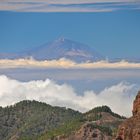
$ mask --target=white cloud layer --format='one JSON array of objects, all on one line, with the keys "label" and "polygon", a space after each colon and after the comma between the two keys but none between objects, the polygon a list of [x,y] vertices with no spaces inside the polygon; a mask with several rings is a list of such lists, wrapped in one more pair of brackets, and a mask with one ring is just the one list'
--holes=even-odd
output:
[{"label": "white cloud layer", "polygon": [[140,63],[136,63],[132,62],[131,63],[124,60],[123,60],[119,62],[112,62],[112,63],[105,60],[96,62],[92,62],[78,63],[75,62],[64,58],[62,58],[58,60],[47,60],[39,61],[32,59],[17,59],[13,60],[7,59],[0,59],[0,68],[31,68],[86,68],[84,69],[89,68],[116,68],[120,69],[125,68],[140,68]]},{"label": "white cloud layer", "polygon": [[[140,0],[0,0],[0,10],[9,11],[28,12],[109,12],[114,10],[118,10],[122,8],[120,7],[118,7],[118,3],[121,6],[125,6],[121,9],[125,9],[129,4],[129,9],[132,9],[139,8],[139,4]],[[98,3],[100,5],[95,5]],[[130,6],[131,4],[132,6],[131,8]]]},{"label": "white cloud layer", "polygon": [[132,104],[133,101],[137,91],[137,86],[128,83],[122,82],[116,85],[109,87],[106,88],[99,93],[97,93],[93,91],[85,91],[82,95],[78,95],[71,86],[70,86],[66,84],[60,85],[51,80],[47,79],[44,81],[40,80],[36,81],[22,82],[15,80],[9,78],[4,75],[0,75],[0,106],[4,106],[11,105],[17,102],[24,100],[35,100],[45,102],[51,105],[67,107],[84,112],[89,110],[97,106],[106,105],[110,106],[113,111],[126,116],[131,116]]}]

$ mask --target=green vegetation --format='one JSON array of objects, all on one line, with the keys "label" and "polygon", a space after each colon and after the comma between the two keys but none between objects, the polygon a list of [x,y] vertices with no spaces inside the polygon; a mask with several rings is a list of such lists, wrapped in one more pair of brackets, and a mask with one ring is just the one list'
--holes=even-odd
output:
[{"label": "green vegetation", "polygon": [[[106,112],[110,113],[114,117],[123,119],[123,117],[122,117],[117,114],[113,113],[109,107],[105,106],[95,108],[88,112],[83,114],[77,111],[76,111],[62,107],[53,107],[45,103],[43,103],[35,101],[31,101],[25,100],[27,101],[22,101],[12,106],[9,106],[4,108],[0,107],[0,140],[8,140],[12,138],[12,139],[23,140],[45,140],[54,138],[57,136],[67,136],[73,133],[79,129],[84,123],[91,122],[92,127],[93,129],[97,128],[98,129],[104,133],[111,135],[114,128],[111,124],[107,123],[107,124],[100,126],[92,122],[94,121],[100,120],[102,117],[102,112]],[[119,121],[115,122],[112,122],[116,124],[115,128],[119,125]]]},{"label": "green vegetation", "polygon": [[98,120],[102,118],[102,114],[100,113],[105,112],[110,114],[114,117],[120,119],[127,119],[123,116],[121,116],[113,112],[112,111],[108,106],[100,106],[102,107],[97,107],[85,113],[85,115],[86,119],[90,121],[94,121]]},{"label": "green vegetation", "polygon": [[56,137],[57,136],[64,136],[62,135],[67,136],[68,136],[72,133],[73,133],[80,128],[80,127],[83,123],[84,122],[80,121],[80,118],[78,118],[73,120],[72,120],[60,126],[59,128],[55,129],[52,130],[47,132],[47,133],[42,135],[38,140],[45,140],[51,138],[51,139]]},{"label": "green vegetation", "polygon": [[58,127],[73,119],[74,118],[80,117],[83,115],[82,114],[76,111],[69,109],[58,107],[53,107],[44,103],[39,102],[35,101],[23,101],[19,103],[18,103],[13,106],[11,106],[4,108],[0,109],[0,139],[5,140],[3,139],[8,139],[12,136],[15,135],[24,139],[34,138],[41,134],[54,129],[55,128],[60,128]]},{"label": "green vegetation", "polygon": [[91,127],[93,129],[98,129],[105,134],[109,136],[112,136],[112,129],[109,127],[101,126],[94,124],[90,124],[92,123],[88,124],[88,127]]}]

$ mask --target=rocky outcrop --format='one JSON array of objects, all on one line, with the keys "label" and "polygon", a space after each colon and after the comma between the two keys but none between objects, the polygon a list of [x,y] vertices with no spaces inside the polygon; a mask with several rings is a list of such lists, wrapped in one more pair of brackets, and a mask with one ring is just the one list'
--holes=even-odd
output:
[{"label": "rocky outcrop", "polygon": [[96,127],[93,128],[93,127],[92,123],[87,123],[83,125],[78,131],[73,134],[71,134],[71,135],[67,137],[61,136],[58,137],[54,140],[112,140],[112,137],[103,132],[99,129]]},{"label": "rocky outcrop", "polygon": [[56,137],[50,140],[113,140],[114,137],[115,139],[115,131],[118,127],[126,118],[117,114],[113,112],[112,112],[110,108],[106,106],[100,106],[102,107],[97,107],[85,113],[84,114],[85,123],[83,123],[80,127],[68,135],[61,135]]},{"label": "rocky outcrop", "polygon": [[134,116],[137,117],[135,116],[140,117],[140,91],[139,91],[133,104],[133,116]]},{"label": "rocky outcrop", "polygon": [[133,116],[122,123],[119,128],[118,133],[116,140],[140,140],[140,91],[139,91],[134,101],[133,106],[133,112],[132,110]]}]

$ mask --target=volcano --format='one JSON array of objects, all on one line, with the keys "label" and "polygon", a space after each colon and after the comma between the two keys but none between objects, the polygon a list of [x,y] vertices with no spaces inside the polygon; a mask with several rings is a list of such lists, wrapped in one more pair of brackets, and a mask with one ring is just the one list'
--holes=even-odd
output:
[{"label": "volcano", "polygon": [[50,60],[64,58],[77,62],[95,61],[99,61],[105,59],[105,57],[99,53],[94,50],[93,47],[91,47],[89,46],[78,42],[63,38],[59,38],[59,39],[49,42],[40,46],[34,48],[30,50],[27,50],[23,52],[21,52],[17,54],[9,54],[3,55],[5,54],[0,54],[0,58],[14,59],[21,58],[29,58],[31,57],[37,60]]}]

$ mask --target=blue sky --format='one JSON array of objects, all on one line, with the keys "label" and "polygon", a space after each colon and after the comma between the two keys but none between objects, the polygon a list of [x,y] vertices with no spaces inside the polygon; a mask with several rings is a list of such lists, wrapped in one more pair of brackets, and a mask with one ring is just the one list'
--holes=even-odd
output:
[{"label": "blue sky", "polygon": [[[140,58],[140,0],[0,0],[0,53],[9,52],[11,53],[18,52],[37,47],[49,41],[55,40],[61,37],[64,37],[76,41],[87,44],[92,47],[100,53],[111,58],[123,58],[127,57],[134,58]],[[134,97],[140,86],[140,63],[128,63],[124,61],[116,63],[97,62],[92,65],[91,70],[84,66],[88,63],[84,63],[82,68],[80,64],[74,64],[76,69],[67,69],[70,64],[71,68],[71,62],[66,65],[67,60],[60,60],[52,62],[48,61],[40,62],[32,60],[28,60],[0,60],[0,84],[5,85],[0,88],[1,97],[0,95],[0,103],[7,105],[19,101],[26,99],[35,99],[39,98],[48,103],[54,105],[64,106],[71,105],[75,110],[78,106],[74,104],[71,101],[77,102],[87,107],[89,106],[93,108],[96,105],[101,105],[105,104],[110,106],[112,109],[117,107],[117,110],[112,111],[125,115],[131,114],[131,109],[133,99],[129,97]],[[51,83],[51,86],[39,86],[42,85],[46,85],[46,83]],[[50,78],[49,82],[41,81]],[[56,87],[62,87],[61,90],[56,90]],[[12,89],[6,87],[12,84]],[[91,104],[84,105],[84,101]],[[55,90],[49,91],[48,87]],[[15,88],[17,92],[22,94],[16,94],[15,90]],[[123,105],[127,103],[127,108]],[[62,64],[60,68],[58,64]],[[13,79],[19,80],[20,81],[11,80]],[[61,95],[56,95],[61,92]],[[115,67],[108,67],[112,65]],[[49,63],[52,65],[49,67]],[[21,89],[23,89],[23,94],[21,90]],[[24,91],[28,91],[25,94]],[[113,100],[107,100],[111,98]],[[64,91],[63,88],[63,83],[64,85]]]},{"label": "blue sky", "polygon": [[[104,55],[109,57],[135,57],[139,58],[140,46],[140,13],[139,6],[140,8],[140,3],[121,3],[119,2],[111,3],[101,0],[97,3],[90,3],[95,0],[88,0],[86,4],[84,2],[80,3],[76,0],[77,3],[73,3],[67,4],[65,0],[60,0],[61,3],[55,3],[55,0],[54,1],[53,6],[51,2],[51,8],[55,6],[58,7],[63,7],[66,9],[57,11],[56,12],[56,8],[51,11],[47,12],[45,10],[41,12],[38,11],[38,6],[36,9],[32,8],[24,8],[24,10],[13,10],[7,8],[8,9],[3,9],[2,4],[0,7],[0,52],[15,52],[22,51],[26,49],[36,47],[49,41],[55,40],[60,37],[64,37],[73,40],[87,44],[95,48],[99,52]],[[80,10],[76,12],[73,8],[78,6],[92,11],[84,12]],[[18,5],[20,2],[13,1],[12,5]],[[23,6],[26,1],[20,0]],[[37,4],[32,1],[31,0],[30,4]],[[69,6],[71,11],[66,11]],[[29,10],[34,9],[34,12]],[[95,11],[98,9],[100,11]]]}]

